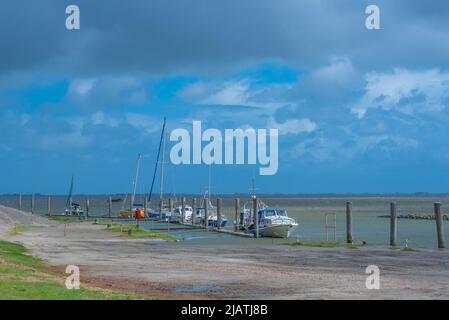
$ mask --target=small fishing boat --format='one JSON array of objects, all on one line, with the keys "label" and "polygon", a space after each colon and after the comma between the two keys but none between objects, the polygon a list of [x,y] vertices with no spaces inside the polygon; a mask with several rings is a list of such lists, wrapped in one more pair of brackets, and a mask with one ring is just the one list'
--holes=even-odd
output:
[{"label": "small fishing boat", "polygon": [[[284,238],[289,238],[291,235],[298,226],[298,224],[295,219],[288,217],[288,213],[287,210],[271,208],[258,198],[257,201],[257,206],[258,210],[257,215],[259,237]],[[255,191],[255,180],[253,177],[252,186],[252,200],[244,204],[243,210],[240,214],[240,220],[239,229],[246,232],[253,234],[257,233],[256,227],[254,223],[254,211],[252,208],[254,199],[256,198]]]},{"label": "small fishing boat", "polygon": [[[292,218],[288,217],[288,214],[286,210],[280,209],[264,208],[258,211],[259,236],[263,237],[280,238],[287,238],[291,236],[291,235],[298,226],[298,223]],[[256,227],[253,222],[248,228],[248,232],[255,234],[256,232]]]},{"label": "small fishing boat", "polygon": [[[181,222],[182,218],[182,206],[177,206],[174,210],[172,216],[172,221],[177,221]],[[186,205],[185,207],[184,222],[190,222],[192,221],[193,213],[193,208],[190,206]]]},{"label": "small fishing boat", "polygon": [[[208,226],[213,227],[217,227],[218,225],[218,216],[215,211],[214,213],[214,208],[212,207],[208,207]],[[194,220],[195,224],[204,225],[205,217],[205,208],[203,207],[199,207],[201,208],[197,208],[196,213]],[[228,221],[226,217],[227,216],[222,215],[221,220],[221,227],[225,227]]]}]

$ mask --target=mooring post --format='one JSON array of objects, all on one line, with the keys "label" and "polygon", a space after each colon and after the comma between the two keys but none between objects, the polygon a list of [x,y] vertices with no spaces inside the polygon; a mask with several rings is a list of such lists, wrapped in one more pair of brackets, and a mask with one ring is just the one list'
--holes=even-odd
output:
[{"label": "mooring post", "polygon": [[434,204],[434,209],[436,224],[437,232],[438,248],[440,249],[444,249],[445,247],[443,223],[443,221],[441,213],[441,203],[438,202]]},{"label": "mooring post", "polygon": [[196,213],[196,199],[195,196],[192,200],[192,215],[191,224],[193,225],[195,224],[194,220]]},{"label": "mooring post", "polygon": [[18,210],[21,211],[22,209],[22,194],[19,194],[18,197]]},{"label": "mooring post", "polygon": [[240,204],[240,200],[241,199],[237,198],[235,200],[235,224],[234,229],[236,233],[239,229],[239,223],[240,225],[239,218]]},{"label": "mooring post", "polygon": [[351,244],[354,242],[353,237],[352,217],[352,202],[346,202],[346,227],[347,239],[347,243]]},{"label": "mooring post", "polygon": [[112,198],[113,197],[109,196],[108,203],[108,216],[111,217],[112,215]]},{"label": "mooring post", "polygon": [[88,218],[90,213],[90,200],[88,196],[86,199],[86,218]]},{"label": "mooring post", "polygon": [[336,213],[333,214],[334,231],[334,242],[338,241],[337,240],[337,236],[336,233],[337,229],[336,220]]},{"label": "mooring post", "polygon": [[49,215],[50,217],[51,213],[51,196],[48,196],[47,201],[47,215]]},{"label": "mooring post", "polygon": [[162,209],[163,211],[163,199],[164,198],[160,197],[159,202],[159,209],[160,215],[159,219],[162,221],[163,214]]},{"label": "mooring post", "polygon": [[255,236],[257,238],[259,238],[259,227],[258,210],[258,203],[257,198],[255,195],[253,198],[253,207],[254,221],[256,233]]},{"label": "mooring post", "polygon": [[171,198],[169,198],[169,212],[173,212],[173,205],[174,207],[173,203],[173,199]]},{"label": "mooring post", "polygon": [[[135,195],[133,194],[132,193],[130,200],[130,219],[131,219],[135,218],[133,216],[133,212],[135,199]],[[136,219],[137,217],[137,211],[136,213]]]},{"label": "mooring post", "polygon": [[31,196],[31,214],[34,214],[35,200],[35,196],[33,193]]},{"label": "mooring post", "polygon": [[148,199],[146,195],[144,195],[143,204],[143,215],[145,219],[147,217],[148,203]]},{"label": "mooring post", "polygon": [[397,244],[396,240],[397,238],[397,211],[396,204],[395,202],[391,202],[390,205],[390,246],[395,247]]},{"label": "mooring post", "polygon": [[205,199],[204,204],[205,204],[204,207],[204,224],[207,231],[208,228],[208,211],[209,203],[208,199]]},{"label": "mooring post", "polygon": [[326,241],[327,243],[329,239],[328,236],[328,215],[329,214],[325,213],[325,229]]},{"label": "mooring post", "polygon": [[181,209],[182,211],[182,215],[181,219],[182,223],[185,223],[186,213],[185,215],[186,209],[186,197],[182,197],[182,202],[181,206],[182,205]]},{"label": "mooring post", "polygon": [[217,226],[216,226],[219,231],[221,229],[222,219],[222,200],[221,198],[217,198]]}]

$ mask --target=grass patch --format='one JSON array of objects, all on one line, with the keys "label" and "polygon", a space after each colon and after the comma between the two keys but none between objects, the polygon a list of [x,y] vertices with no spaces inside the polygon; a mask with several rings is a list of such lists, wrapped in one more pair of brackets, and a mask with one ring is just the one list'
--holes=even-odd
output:
[{"label": "grass patch", "polygon": [[404,248],[403,248],[399,251],[406,252],[418,252],[418,250],[408,247]]},{"label": "grass patch", "polygon": [[46,299],[55,300],[108,299],[137,299],[142,298],[135,295],[121,294],[108,290],[104,290],[96,288],[83,288],[82,279],[80,290],[68,290],[63,283],[68,275],[54,271],[49,271],[45,264],[41,259],[31,256],[23,245],[5,241],[0,241],[0,300],[11,299],[39,300]]},{"label": "grass patch", "polygon": [[344,244],[333,242],[294,242],[290,243],[286,243],[284,244],[290,246],[294,247],[298,246],[303,247],[327,248],[330,248],[345,247],[349,249],[358,249],[360,245],[352,244]]},{"label": "grass patch", "polygon": [[84,218],[80,219],[79,217],[75,216],[56,215],[52,215],[48,216],[49,215],[45,216],[50,220],[55,221],[67,223],[76,223],[85,221],[85,219]]},{"label": "grass patch", "polygon": [[[146,230],[138,229],[135,225],[123,224],[113,223],[110,228],[105,229],[110,231],[120,233],[120,237],[124,238],[133,239],[158,239],[168,241],[174,241],[179,239],[174,236],[168,234],[167,232],[155,230]],[[131,235],[128,234],[129,230],[131,230]]]}]

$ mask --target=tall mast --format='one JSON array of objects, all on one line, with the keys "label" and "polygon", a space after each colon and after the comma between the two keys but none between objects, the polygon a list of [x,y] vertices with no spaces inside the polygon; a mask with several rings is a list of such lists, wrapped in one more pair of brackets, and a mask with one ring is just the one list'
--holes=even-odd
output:
[{"label": "tall mast", "polygon": [[136,191],[138,179],[138,177],[140,169],[140,164],[142,156],[139,152],[136,166],[136,170],[133,182],[133,191],[131,201],[131,207],[135,204],[133,204],[135,197]]},{"label": "tall mast", "polygon": [[208,179],[208,200],[210,203],[211,191],[211,164],[209,164]]},{"label": "tall mast", "polygon": [[150,191],[148,197],[148,204],[150,204],[153,191],[154,184],[156,176],[158,165],[160,154],[162,144],[164,139],[166,123],[166,119],[164,116],[163,128],[162,126],[161,136],[157,153],[156,163],[155,164],[152,181]]},{"label": "tall mast", "polygon": [[160,186],[160,200],[163,201],[163,191],[164,173],[165,155],[165,132],[166,120],[164,117],[164,131],[162,137],[162,156],[161,167]]}]

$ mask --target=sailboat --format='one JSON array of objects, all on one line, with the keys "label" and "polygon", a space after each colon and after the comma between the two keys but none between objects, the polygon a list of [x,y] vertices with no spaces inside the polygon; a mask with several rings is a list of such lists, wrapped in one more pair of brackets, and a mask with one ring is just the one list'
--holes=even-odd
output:
[{"label": "sailboat", "polygon": [[159,146],[157,156],[156,163],[153,175],[153,178],[151,186],[150,193],[148,196],[148,202],[151,202],[152,193],[155,179],[158,167],[159,159],[161,152],[162,148],[162,160],[160,163],[160,171],[161,169],[160,178],[159,207],[157,210],[153,210],[149,212],[149,218],[153,219],[164,220],[168,219],[172,216],[172,212],[168,210],[167,206],[164,206],[163,199],[164,174],[165,156],[165,136],[166,122],[166,118],[164,118],[164,122],[163,124]]},{"label": "sailboat", "polygon": [[66,203],[65,212],[64,210],[64,215],[73,216],[80,216],[80,217],[84,216],[84,211],[81,207],[80,204],[73,202],[73,194],[74,180],[74,176],[72,175],[69,192]]},{"label": "sailboat", "polygon": [[145,218],[145,212],[143,212],[141,208],[143,204],[138,204],[134,203],[135,198],[136,194],[136,190],[139,176],[140,166],[142,156],[140,153],[138,156],[135,175],[132,184],[132,192],[130,196],[130,207],[127,211],[123,207],[124,206],[126,202],[126,197],[123,202],[122,211],[121,209],[120,214],[122,217],[131,218],[136,218],[140,219]]}]

